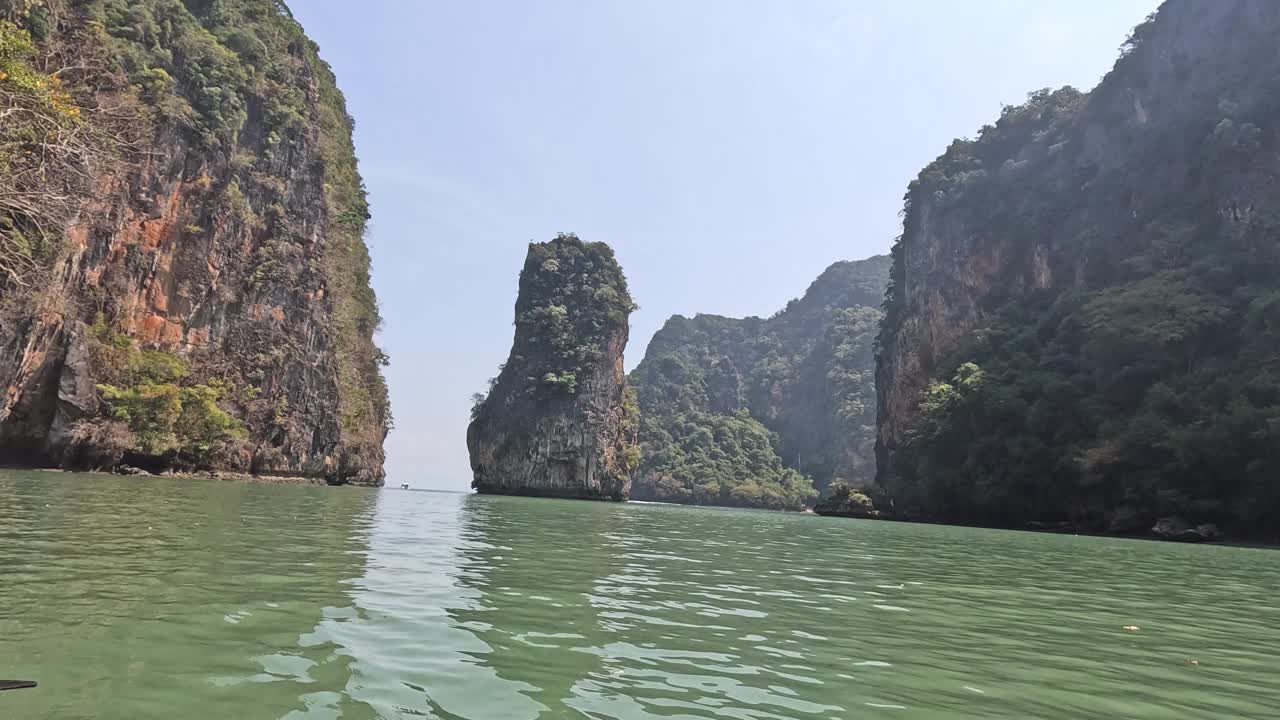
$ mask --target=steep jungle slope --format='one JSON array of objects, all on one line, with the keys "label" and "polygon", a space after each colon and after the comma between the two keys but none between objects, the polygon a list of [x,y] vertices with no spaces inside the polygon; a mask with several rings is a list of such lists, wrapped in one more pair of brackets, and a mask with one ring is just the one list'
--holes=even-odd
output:
[{"label": "steep jungle slope", "polygon": [[369,211],[352,146],[352,123],[330,69],[280,0],[0,0],[0,381],[6,390],[0,409],[0,461],[105,468],[124,462],[150,469],[209,469],[317,477],[333,482],[382,483],[383,437],[391,420],[381,367],[387,360],[371,339],[381,319],[369,280],[369,255],[362,236]]},{"label": "steep jungle slope", "polygon": [[1088,95],[1069,88],[1033,93],[1025,105],[1008,108],[973,140],[957,140],[912,183],[907,194],[903,236],[895,247],[877,368],[879,480],[898,512],[944,520],[1009,525],[1048,521],[1119,532],[1148,528],[1161,517],[1220,524],[1235,534],[1273,534],[1280,501],[1280,90],[1280,5],[1266,0],[1170,0],[1135,30],[1111,73]]},{"label": "steep jungle slope", "polygon": [[710,315],[673,316],[653,338],[642,361],[630,375],[640,403],[642,460],[633,482],[633,498],[674,502],[797,509],[838,478],[861,488],[874,478],[874,432],[873,345],[889,263],[887,255],[854,262],[838,262],[822,273],[805,294],[772,317],[736,319]]}]

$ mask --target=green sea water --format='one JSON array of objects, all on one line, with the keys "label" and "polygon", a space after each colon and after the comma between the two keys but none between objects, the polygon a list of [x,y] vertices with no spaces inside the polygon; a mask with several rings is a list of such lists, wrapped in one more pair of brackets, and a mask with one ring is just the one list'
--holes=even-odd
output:
[{"label": "green sea water", "polygon": [[39,688],[0,693],[0,719],[230,718],[438,718],[452,720],[715,718],[758,720],[782,718],[1280,718],[1280,554],[1272,551],[834,519],[768,512],[474,496],[411,491],[264,485],[33,472],[0,472],[0,678],[38,679]]}]

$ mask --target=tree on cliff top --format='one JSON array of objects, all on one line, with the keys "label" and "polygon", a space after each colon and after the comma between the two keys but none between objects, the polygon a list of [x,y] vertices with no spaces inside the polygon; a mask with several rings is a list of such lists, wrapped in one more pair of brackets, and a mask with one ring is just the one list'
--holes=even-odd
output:
[{"label": "tree on cliff top", "polygon": [[[628,291],[626,280],[611,248],[605,243],[585,243],[572,233],[562,233],[547,243],[530,243],[525,263],[520,275],[520,287],[515,311],[516,339],[511,356],[501,370],[500,377],[511,378],[521,386],[516,393],[532,398],[575,394],[582,379],[604,355],[612,338],[627,327],[629,315],[636,307]],[[478,409],[486,397],[477,395],[472,398]]]}]

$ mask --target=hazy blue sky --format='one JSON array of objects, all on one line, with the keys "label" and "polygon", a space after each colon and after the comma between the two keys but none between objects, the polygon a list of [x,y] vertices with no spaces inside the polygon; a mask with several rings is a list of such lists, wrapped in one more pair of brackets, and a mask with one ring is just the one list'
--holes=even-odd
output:
[{"label": "hazy blue sky", "polygon": [[901,200],[908,182],[955,137],[968,136],[1035,88],[1071,84],[1090,89],[1110,67],[1127,32],[1157,6],[1156,0],[934,0],[863,2],[852,0],[504,0],[293,0],[292,8],[335,71],[357,124],[356,145],[371,196],[374,281],[387,322],[379,340],[393,360],[388,372],[397,427],[387,442],[389,482],[463,490],[471,481],[464,441],[471,394],[483,388],[509,350],[516,283],[527,243],[568,231],[613,245],[641,309],[633,315],[627,367],[639,361],[652,334],[672,314],[769,315],[798,294],[831,262],[885,252],[900,229]]}]

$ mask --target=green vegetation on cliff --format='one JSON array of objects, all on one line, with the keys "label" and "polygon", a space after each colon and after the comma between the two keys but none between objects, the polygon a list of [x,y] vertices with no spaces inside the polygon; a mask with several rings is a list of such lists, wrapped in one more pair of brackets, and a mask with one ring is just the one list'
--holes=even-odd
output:
[{"label": "green vegetation on cliff", "polygon": [[863,486],[874,477],[872,450],[874,438],[873,339],[881,313],[875,307],[882,295],[889,262],[886,256],[855,262],[840,262],[825,270],[804,295],[771,318],[732,319],[716,316],[672,317],[656,335],[631,378],[640,400],[642,459],[633,484],[633,497],[674,502],[797,509],[837,479]]},{"label": "green vegetation on cliff", "polygon": [[1008,524],[1036,520],[1062,520],[1125,531],[1126,517],[1145,528],[1161,516],[1185,516],[1197,522],[1225,523],[1246,534],[1268,531],[1280,501],[1275,472],[1280,466],[1280,325],[1275,319],[1280,303],[1279,264],[1227,253],[1193,263],[1187,271],[1166,271],[1107,290],[1066,292],[1041,291],[999,310],[963,349],[951,355],[924,397],[915,437],[901,452],[892,486],[900,501],[950,519]]},{"label": "green vegetation on cliff", "polygon": [[[520,282],[521,291],[516,304],[516,325],[522,329],[523,343],[502,368],[502,376],[514,378],[519,385],[512,397],[536,398],[576,394],[580,375],[586,373],[606,355],[615,335],[627,325],[629,315],[636,307],[630,296],[625,279],[610,247],[604,243],[583,243],[576,235],[562,233],[549,243],[530,243]],[[475,395],[473,415],[479,414],[486,395]]]},{"label": "green vegetation on cliff", "polygon": [[[1009,525],[1047,521],[1121,532],[1144,530],[1162,516],[1223,525],[1236,534],[1273,535],[1280,501],[1280,208],[1275,196],[1280,133],[1280,55],[1273,40],[1280,16],[1274,4],[1230,1],[1218,4],[1169,3],[1139,28],[1112,73],[1088,96],[1071,89],[1037,92],[971,141],[957,141],[914,182],[908,194],[904,238],[893,250],[894,266],[881,340],[889,363],[916,352],[929,374],[904,439],[883,457],[881,480],[899,510],[944,520]],[[978,323],[951,348],[902,345],[906,322],[935,312],[917,298],[950,293],[980,289]],[[953,252],[945,243],[960,243],[935,228],[964,228],[956,269],[913,269],[921,284],[906,292],[907,266]],[[992,278],[963,277],[966,258],[1001,258]],[[882,365],[883,378],[901,377],[905,369]],[[1200,33],[1201,22],[1225,31]]]},{"label": "green vegetation on cliff", "polygon": [[112,464],[131,451],[147,457],[170,457],[169,463],[184,468],[208,467],[241,451],[239,444],[246,436],[243,424],[218,406],[226,388],[217,379],[207,383],[192,382],[190,365],[178,355],[161,350],[138,350],[127,337],[113,332],[99,320],[91,329],[90,351],[103,382],[97,386],[107,410],[107,419],[81,420],[73,432],[81,438],[117,438],[112,446],[99,442],[94,454],[99,463]]},{"label": "green vegetation on cliff", "polygon": [[768,429],[744,411],[734,415],[692,412],[676,415],[667,426],[642,415],[642,438],[645,444],[641,454],[641,477],[633,483],[633,498],[692,504],[795,509],[817,494],[809,478],[783,465],[775,449],[776,439]]}]

